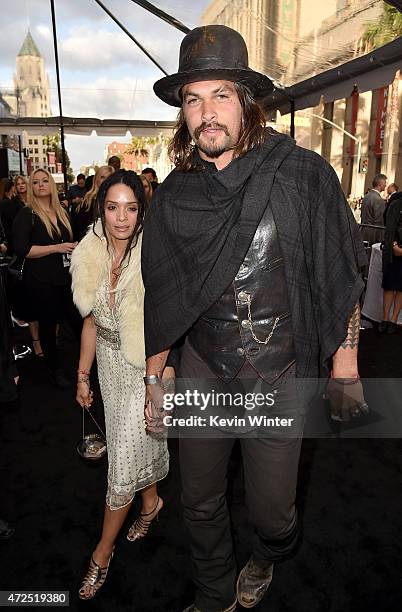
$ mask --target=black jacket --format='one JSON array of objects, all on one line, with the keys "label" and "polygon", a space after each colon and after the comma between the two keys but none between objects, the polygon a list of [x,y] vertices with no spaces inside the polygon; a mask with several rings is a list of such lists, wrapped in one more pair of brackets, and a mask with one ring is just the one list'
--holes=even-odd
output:
[{"label": "black jacket", "polygon": [[[59,225],[61,236],[55,233],[52,239],[48,233],[45,226],[40,219],[29,207],[25,207],[19,212],[14,221],[12,229],[12,235],[15,254],[24,259],[32,246],[46,246],[63,242],[70,242],[71,240],[68,230],[63,224]],[[68,285],[70,281],[69,268],[65,268],[63,264],[63,256],[59,253],[55,253],[39,258],[26,258],[24,269],[24,280],[27,284]]]},{"label": "black jacket", "polygon": [[15,197],[11,199],[5,199],[0,202],[0,215],[3,225],[7,243],[8,249],[8,254],[12,256],[13,252],[12,227],[15,218],[21,209],[24,208],[24,204],[19,198]]},{"label": "black jacket", "polygon": [[[383,253],[384,259],[384,263],[391,263],[393,260],[393,243],[395,240],[401,244],[402,232],[402,192],[395,192],[391,197],[387,208],[386,221],[386,225],[384,241],[384,249]],[[399,229],[400,237],[398,234],[398,228]]]}]

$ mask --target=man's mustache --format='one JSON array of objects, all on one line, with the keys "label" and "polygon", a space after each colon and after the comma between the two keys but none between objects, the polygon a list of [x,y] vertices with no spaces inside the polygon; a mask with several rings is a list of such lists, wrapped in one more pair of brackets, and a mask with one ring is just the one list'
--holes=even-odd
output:
[{"label": "man's mustache", "polygon": [[194,130],[194,136],[196,140],[198,140],[202,132],[206,129],[222,129],[227,136],[229,136],[229,132],[227,126],[217,123],[210,123],[204,122]]}]

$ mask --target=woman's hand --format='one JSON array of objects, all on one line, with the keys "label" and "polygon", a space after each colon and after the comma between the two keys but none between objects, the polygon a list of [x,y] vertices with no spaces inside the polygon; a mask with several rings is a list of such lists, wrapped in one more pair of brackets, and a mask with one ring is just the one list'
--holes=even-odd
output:
[{"label": "woman's hand", "polygon": [[65,254],[63,253],[70,254],[71,254],[75,248],[77,246],[78,242],[64,242],[53,246],[55,250],[56,254],[57,253]]},{"label": "woman's hand", "polygon": [[2,243],[1,245],[0,243],[0,253],[3,254],[7,253],[7,248],[6,244]]},{"label": "woman's hand", "polygon": [[175,376],[175,371],[174,367],[170,366],[166,366],[164,369],[162,376],[162,380],[169,379],[175,379],[176,375]]},{"label": "woman's hand", "polygon": [[393,254],[396,256],[402,256],[402,247],[398,246],[398,244],[397,242],[393,242]]},{"label": "woman's hand", "polygon": [[76,400],[80,405],[83,408],[89,409],[91,407],[93,400],[93,393],[90,389],[89,382],[77,382],[77,389]]}]

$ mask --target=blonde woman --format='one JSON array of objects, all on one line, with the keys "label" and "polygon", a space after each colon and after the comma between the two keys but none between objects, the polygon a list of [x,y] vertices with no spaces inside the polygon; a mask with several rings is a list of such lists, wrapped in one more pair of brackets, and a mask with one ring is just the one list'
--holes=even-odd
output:
[{"label": "blonde woman", "polygon": [[15,197],[25,206],[27,202],[28,182],[26,177],[22,175],[17,175],[14,180],[16,195]]},{"label": "blonde woman", "polygon": [[89,226],[94,220],[94,206],[99,189],[101,185],[114,171],[114,167],[105,165],[100,167],[95,174],[92,187],[85,195],[82,201],[80,201],[71,208],[71,220],[74,238],[78,242],[84,237],[87,232]]},{"label": "blonde woman", "polygon": [[153,190],[151,182],[146,175],[142,174],[140,176],[141,181],[142,181],[145,193],[145,195],[147,203],[147,209],[151,201],[153,193]]},{"label": "blonde woman", "polygon": [[72,302],[70,277],[69,272],[70,256],[76,245],[73,239],[71,226],[69,218],[59,201],[56,185],[50,173],[42,168],[32,172],[28,186],[28,205],[19,212],[14,221],[12,230],[14,250],[22,262],[25,258],[22,286],[25,308],[24,319],[28,321],[38,321],[40,342],[51,373],[51,381],[59,387],[69,386],[60,365],[56,343],[56,324],[66,319],[78,337],[82,328],[80,318]]}]

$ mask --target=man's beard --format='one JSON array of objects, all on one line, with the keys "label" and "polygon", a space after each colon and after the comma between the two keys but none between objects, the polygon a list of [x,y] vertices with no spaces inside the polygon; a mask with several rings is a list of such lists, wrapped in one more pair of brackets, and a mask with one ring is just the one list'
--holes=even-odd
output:
[{"label": "man's beard", "polygon": [[[194,140],[199,150],[203,152],[208,157],[214,159],[219,158],[223,153],[233,149],[232,139],[228,129],[225,125],[216,123],[209,123],[204,122],[199,127],[194,130]],[[208,128],[221,129],[226,136],[225,142],[220,144],[214,143],[214,138],[209,144],[200,142],[200,138],[203,131]]]}]

